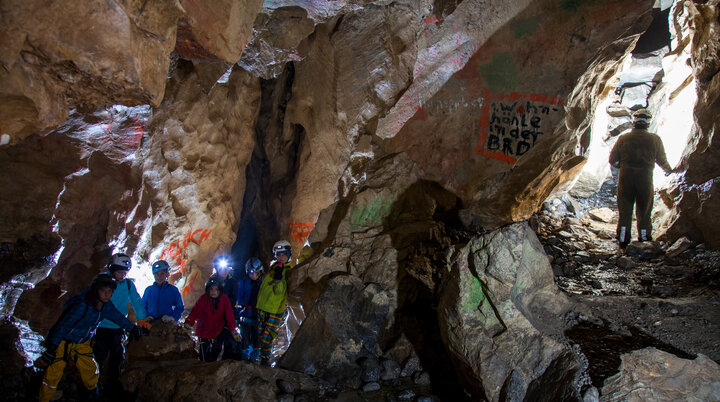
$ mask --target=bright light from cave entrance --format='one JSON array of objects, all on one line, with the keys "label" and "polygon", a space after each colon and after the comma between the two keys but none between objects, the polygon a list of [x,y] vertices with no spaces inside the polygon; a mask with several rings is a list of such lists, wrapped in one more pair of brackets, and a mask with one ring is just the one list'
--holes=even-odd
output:
[{"label": "bright light from cave entrance", "polygon": [[139,294],[142,296],[145,289],[153,284],[155,280],[152,274],[151,266],[152,262],[139,260],[132,255],[133,267],[129,272],[127,277],[133,280]]},{"label": "bright light from cave entrance", "polygon": [[[662,83],[669,87],[662,101],[666,106],[652,120],[651,130],[660,136],[663,142],[667,158],[671,167],[676,168],[688,144],[688,141],[694,126],[694,107],[697,101],[697,93],[695,79],[686,79],[693,76],[693,71],[686,61],[691,56],[687,52],[667,55],[663,58],[663,68],[666,72]],[[665,177],[661,169],[656,168],[653,177],[656,189],[666,187],[673,176]]]},{"label": "bright light from cave entrance", "polygon": [[[655,89],[649,98],[649,109],[654,113],[649,129],[662,139],[668,161],[671,167],[676,168],[688,146],[688,142],[694,127],[694,107],[697,101],[696,87],[692,69],[686,61],[690,56],[687,49],[679,54],[666,54],[662,60],[664,75],[662,81]],[[599,101],[593,115],[591,142],[586,156],[588,159],[580,174],[587,180],[592,177],[598,188],[610,176],[609,154],[616,140],[612,139],[606,141],[610,119],[606,109],[616,99],[611,91],[607,96]],[[661,169],[656,166],[654,170],[653,179],[655,190],[667,188],[676,175],[666,177]],[[617,81],[616,77],[610,81]],[[619,70],[618,75],[623,73]],[[626,134],[627,130],[620,135]]]}]

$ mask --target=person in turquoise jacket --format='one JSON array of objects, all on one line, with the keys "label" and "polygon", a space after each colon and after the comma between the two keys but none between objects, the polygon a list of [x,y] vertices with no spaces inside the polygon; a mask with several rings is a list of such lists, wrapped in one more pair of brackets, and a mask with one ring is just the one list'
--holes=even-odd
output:
[{"label": "person in turquoise jacket", "polygon": [[164,260],[159,260],[152,264],[152,272],[156,281],[145,289],[142,299],[143,306],[147,314],[146,320],[149,322],[156,319],[166,319],[177,323],[184,311],[184,304],[178,288],[168,282],[170,265]]},{"label": "person in turquoise jacket", "polygon": [[[112,321],[106,319],[101,321],[95,334],[93,351],[101,374],[106,374],[111,385],[118,385],[121,366],[124,360],[124,347],[123,342],[124,330]],[[127,317],[129,310],[128,304],[131,304],[134,311],[140,327],[149,329],[149,324],[145,321],[146,313],[140,296],[133,282],[126,277],[132,265],[131,259],[125,254],[119,253],[112,256],[107,266],[110,274],[117,282],[117,287],[110,300],[116,309],[122,314]],[[103,364],[108,359],[108,369],[103,370]]]}]

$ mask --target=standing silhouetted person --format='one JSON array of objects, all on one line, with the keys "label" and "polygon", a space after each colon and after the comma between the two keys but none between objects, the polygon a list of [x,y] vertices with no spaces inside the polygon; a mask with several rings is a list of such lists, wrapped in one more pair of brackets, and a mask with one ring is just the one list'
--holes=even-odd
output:
[{"label": "standing silhouetted person", "polygon": [[617,229],[617,238],[622,249],[630,242],[633,206],[635,206],[639,241],[647,241],[652,240],[651,235],[652,231],[651,216],[654,192],[653,185],[653,170],[656,162],[668,175],[672,170],[667,161],[662,141],[656,134],[647,131],[651,115],[647,110],[641,109],[633,113],[633,129],[619,138],[616,142],[610,154],[609,161],[612,166],[619,168],[617,199],[619,214],[619,219]]}]

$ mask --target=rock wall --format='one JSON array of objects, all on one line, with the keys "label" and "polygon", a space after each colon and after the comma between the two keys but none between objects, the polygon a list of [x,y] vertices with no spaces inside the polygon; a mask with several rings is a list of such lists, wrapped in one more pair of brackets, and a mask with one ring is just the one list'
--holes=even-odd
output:
[{"label": "rock wall", "polygon": [[[126,237],[118,240],[121,244],[132,238],[137,240],[136,259],[149,262],[164,258],[171,264],[171,276],[181,291],[187,305],[191,306],[204,289],[204,283],[212,272],[211,263],[214,257],[223,252],[227,253],[235,240],[242,208],[245,185],[245,169],[249,162],[255,145],[254,126],[260,103],[259,80],[238,67],[233,68],[226,80],[218,80],[206,94],[200,82],[200,66],[182,62],[169,83],[165,102],[158,108],[149,124],[150,138],[137,160],[137,168],[142,174],[142,182],[138,200],[127,220]],[[143,265],[141,275],[149,285],[152,277],[147,265]]]},{"label": "rock wall", "polygon": [[526,219],[534,212],[556,186],[569,179],[569,172],[584,161],[578,150],[579,133],[562,123],[566,116],[565,107],[572,88],[599,48],[623,35],[643,29],[646,21],[640,17],[649,10],[648,4],[628,1],[614,1],[601,4],[539,1],[533,3],[503,26],[474,52],[469,61],[426,101],[417,101],[413,116],[387,145],[388,152],[407,152],[418,165],[423,179],[435,181],[461,197],[467,208],[462,216],[467,226],[491,229],[508,223]]},{"label": "rock wall", "polygon": [[718,141],[712,140],[718,124],[716,117],[720,111],[720,59],[717,54],[720,47],[718,16],[720,12],[720,2],[711,1],[704,4],[696,4],[692,2],[683,2],[678,5],[678,15],[682,12],[685,18],[678,21],[691,29],[694,34],[689,38],[692,56],[688,61],[693,68],[695,83],[697,87],[697,103],[694,110],[695,125],[690,141],[691,146],[686,152],[681,163],[686,172],[678,183],[663,194],[664,201],[675,209],[664,224],[670,226],[667,232],[668,238],[676,238],[688,235],[697,242],[704,242],[713,248],[720,247],[720,234],[717,227],[713,223],[720,212],[718,205],[718,186],[717,165],[719,148]]},{"label": "rock wall", "polygon": [[33,133],[45,131],[65,121],[70,108],[80,106],[91,109],[98,105],[113,103],[129,105],[150,104],[157,106],[162,101],[171,53],[175,45],[176,23],[179,14],[173,1],[166,0],[147,3],[140,1],[95,1],[80,3],[49,3],[42,1],[7,1],[0,2],[0,60],[4,67],[0,73],[0,83],[3,89],[0,98],[0,133],[10,134],[10,142],[14,143]]}]

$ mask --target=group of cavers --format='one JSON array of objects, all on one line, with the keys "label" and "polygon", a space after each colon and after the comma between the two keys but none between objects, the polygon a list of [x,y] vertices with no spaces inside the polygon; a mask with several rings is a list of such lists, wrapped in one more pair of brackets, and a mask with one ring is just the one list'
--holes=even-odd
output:
[{"label": "group of cavers", "polygon": [[[124,358],[124,343],[126,331],[130,339],[137,339],[148,332],[157,319],[177,325],[179,333],[190,334],[193,328],[198,339],[199,359],[205,362],[216,361],[220,356],[224,359],[248,360],[260,364],[269,364],[272,346],[285,311],[288,286],[287,275],[293,266],[290,262],[292,251],[289,241],[281,240],[273,245],[274,258],[266,274],[264,264],[254,256],[245,263],[245,276],[239,281],[233,277],[231,264],[222,256],[213,262],[215,271],[205,284],[205,292],[197,301],[184,322],[179,322],[185,309],[179,289],[168,282],[170,267],[164,259],[154,262],[151,267],[155,282],[140,296],[133,282],[126,277],[133,264],[126,254],[113,254],[107,266],[107,272],[96,275],[90,287],[68,301],[60,317],[45,338],[45,351],[34,365],[45,370],[39,394],[39,401],[49,401],[55,394],[66,367],[70,361],[75,365],[90,399],[99,399],[100,393],[98,386],[101,369],[108,380],[108,389],[119,387],[119,377]],[[127,319],[130,304],[135,312],[137,324]]]}]

